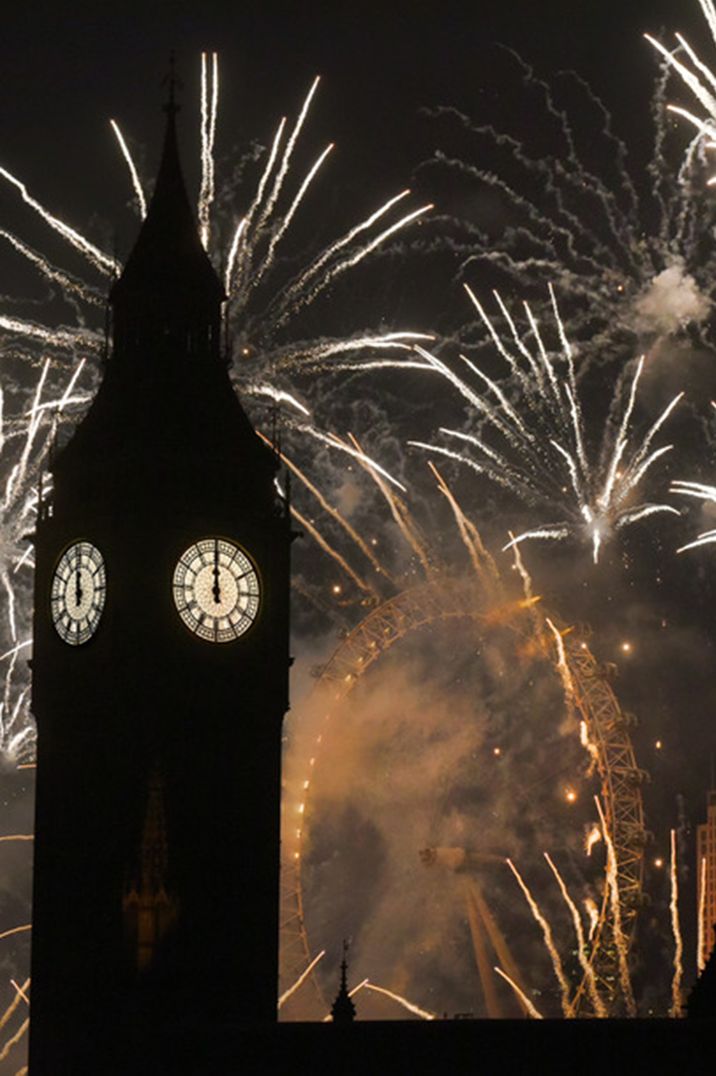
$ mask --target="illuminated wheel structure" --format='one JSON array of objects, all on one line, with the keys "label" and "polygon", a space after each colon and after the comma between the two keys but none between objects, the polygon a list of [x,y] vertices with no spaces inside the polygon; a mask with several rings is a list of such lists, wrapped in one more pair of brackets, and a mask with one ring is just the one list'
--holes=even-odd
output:
[{"label": "illuminated wheel structure", "polygon": [[[641,905],[646,837],[641,787],[648,775],[637,766],[629,730],[636,720],[622,710],[610,683],[610,667],[599,663],[592,654],[582,632],[572,631],[563,635],[565,654],[574,690],[573,700],[578,719],[584,722],[590,742],[596,747],[595,762],[601,788],[601,802],[616,858],[622,932],[628,946],[633,940],[637,914]],[[315,692],[323,706],[321,729],[357,684],[360,678],[382,655],[412,631],[444,621],[465,618],[488,626],[501,602],[493,590],[470,581],[435,576],[424,583],[405,590],[381,604],[342,640],[325,666],[319,671]],[[289,989],[314,958],[304,921],[301,870],[303,820],[312,770],[320,751],[322,736],[318,731],[296,799],[286,803],[282,842],[281,942],[281,990]],[[608,883],[604,879],[598,923],[592,935],[589,959],[608,1015],[624,1015],[624,999],[620,995],[618,958],[613,938],[613,914]],[[503,607],[510,610],[510,626],[524,639],[537,630],[549,645],[544,611],[533,606],[530,614],[526,602],[504,603]],[[584,976],[572,998],[573,1014],[587,1018],[594,1015]],[[328,1005],[315,976],[311,976],[318,1003],[327,1013]]]}]

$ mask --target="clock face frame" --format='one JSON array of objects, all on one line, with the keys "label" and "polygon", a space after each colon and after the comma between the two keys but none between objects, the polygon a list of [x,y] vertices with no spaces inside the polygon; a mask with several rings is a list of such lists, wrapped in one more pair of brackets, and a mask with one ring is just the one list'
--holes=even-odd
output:
[{"label": "clock face frame", "polygon": [[106,572],[104,558],[96,546],[86,540],[69,545],[60,558],[52,577],[50,599],[52,622],[60,638],[69,645],[78,646],[87,642],[96,632],[104,608],[106,593]]},{"label": "clock face frame", "polygon": [[184,624],[197,636],[211,642],[230,642],[242,636],[253,626],[260,608],[261,590],[257,569],[248,556],[235,542],[215,536],[197,540],[183,552],[175,567],[172,586],[175,606]]}]

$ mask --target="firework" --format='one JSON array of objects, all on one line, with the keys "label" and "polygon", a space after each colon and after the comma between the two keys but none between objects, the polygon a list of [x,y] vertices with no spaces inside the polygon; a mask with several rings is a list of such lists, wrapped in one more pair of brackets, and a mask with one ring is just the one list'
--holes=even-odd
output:
[{"label": "firework", "polygon": [[[701,500],[709,504],[716,505],[716,486],[709,485],[698,482],[677,480],[671,484],[671,491],[677,494],[687,496]],[[688,550],[716,542],[716,529],[711,529],[701,533],[692,541],[678,548],[676,552],[681,553]]]},{"label": "firework", "polygon": [[675,943],[674,960],[674,969],[672,981],[672,1004],[670,1012],[671,1017],[677,1018],[681,1016],[683,1002],[681,987],[683,976],[683,943],[680,925],[678,903],[678,872],[676,831],[672,829],[671,836],[670,883],[671,888],[670,909],[672,928]]},{"label": "firework", "polygon": [[702,857],[700,862],[698,882],[698,912],[696,961],[699,974],[703,971],[706,961],[705,937],[706,931],[705,915],[706,913],[706,874],[707,866],[705,857]]},{"label": "firework", "polygon": [[296,992],[305,981],[323,957],[325,954],[325,950],[321,950],[318,954],[309,964],[293,984],[285,991],[280,995],[277,1005],[277,1009],[280,1010],[285,1002]]},{"label": "firework", "polygon": [[638,359],[617,419],[607,421],[597,459],[591,459],[572,352],[551,286],[549,290],[559,349],[550,352],[528,303],[524,305],[529,331],[523,335],[497,292],[495,297],[510,334],[509,342],[501,336],[473,292],[465,287],[499,354],[508,366],[509,376],[505,385],[490,378],[470,359],[460,356],[473,380],[460,377],[440,359],[416,344],[426,368],[446,378],[472,408],[479,430],[477,434],[443,427],[439,430],[447,445],[413,441],[409,444],[462,463],[537,509],[557,515],[556,521],[540,523],[512,538],[510,545],[533,539],[560,540],[587,537],[596,564],[602,546],[614,532],[658,513],[680,514],[672,505],[639,500],[640,489],[649,471],[673,446],[652,447],[655,438],[684,393],[677,394],[647,430],[635,436],[633,418],[644,358]]},{"label": "firework", "polygon": [[[520,115],[506,131],[474,120],[450,106],[425,110],[433,123],[433,141],[444,144],[422,167],[423,177],[434,185],[438,202],[449,207],[454,189],[464,193],[458,205],[490,205],[491,214],[437,214],[426,230],[431,238],[418,241],[419,250],[446,251],[459,262],[457,277],[474,276],[501,283],[507,291],[539,297],[557,279],[569,297],[569,330],[586,364],[624,359],[634,352],[636,339],[652,343],[689,325],[698,329],[707,322],[716,271],[716,250],[704,239],[716,220],[716,212],[704,191],[702,158],[693,152],[683,163],[679,152],[673,161],[666,105],[668,66],[663,69],[656,83],[651,109],[654,128],[652,156],[647,169],[648,184],[640,184],[628,170],[628,148],[615,132],[606,106],[576,73],[564,73],[550,85],[541,78],[512,51],[506,54],[522,86]],[[484,339],[484,328],[479,320],[461,327],[461,340]],[[528,128],[521,116],[537,113],[540,119]]]},{"label": "firework", "polygon": [[[682,83],[691,93],[703,110],[702,116],[698,116],[689,110],[675,105],[668,105],[669,111],[684,117],[696,130],[696,134],[689,146],[686,155],[687,160],[694,154],[697,147],[703,144],[708,148],[713,148],[716,137],[716,77],[679,32],[675,34],[681,59],[649,34],[643,35],[661,55],[666,63],[679,77]],[[697,0],[708,25],[712,40],[716,45],[716,8],[712,0]],[[709,180],[709,185],[716,183],[716,175]]]},{"label": "firework", "polygon": [[612,837],[607,826],[602,806],[598,796],[594,796],[607,852],[607,881],[609,889],[612,914],[613,936],[618,958],[620,983],[629,1016],[636,1017],[636,1009],[628,964],[628,944],[623,930],[621,912],[621,901],[619,887],[619,867]]},{"label": "firework", "polygon": [[580,914],[569,893],[563,878],[550,856],[545,851],[544,856],[557,881],[560,891],[572,917],[577,943],[577,954],[594,1010],[597,1017],[603,1018],[607,1016],[607,1010],[599,993],[595,974],[589,958]]},{"label": "firework", "polygon": [[549,923],[540,909],[530,890],[512,861],[508,858],[507,862],[517,881],[527,901],[534,918],[541,928],[546,946],[551,958],[555,975],[560,986],[563,1015],[568,1018],[573,1016],[573,1012],[569,997],[570,991],[569,983],[565,974],[560,956],[555,944],[551,927]]},{"label": "firework", "polygon": [[522,989],[516,984],[512,978],[499,967],[495,965],[494,970],[499,976],[505,980],[514,991],[519,1000],[520,1000],[529,1014],[534,1019],[543,1019],[542,1015]]},{"label": "firework", "polygon": [[365,989],[370,990],[383,995],[395,1001],[408,1011],[420,1017],[421,1019],[430,1021],[436,1019],[436,1014],[422,1008],[400,995],[383,987],[378,986],[367,980],[364,985]]}]

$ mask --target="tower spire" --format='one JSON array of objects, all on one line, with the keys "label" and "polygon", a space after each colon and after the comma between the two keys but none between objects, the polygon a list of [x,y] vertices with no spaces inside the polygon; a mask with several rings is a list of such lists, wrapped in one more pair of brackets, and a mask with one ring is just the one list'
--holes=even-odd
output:
[{"label": "tower spire", "polygon": [[176,124],[176,77],[172,63],[168,83],[168,100],[164,108],[166,119],[164,142],[153,195],[146,216],[122,273],[110,291],[113,320],[114,355],[121,358],[123,353],[162,350],[168,344],[185,352],[187,341],[193,357],[220,357],[220,307],[225,297],[223,287],[202,245],[194,212],[188,196],[179,154]]},{"label": "tower spire", "polygon": [[339,990],[331,1009],[331,1013],[334,1023],[341,1023],[354,1022],[356,1015],[356,1009],[347,987],[347,959],[348,943],[344,938],[343,945],[343,956],[341,964],[341,977]]}]

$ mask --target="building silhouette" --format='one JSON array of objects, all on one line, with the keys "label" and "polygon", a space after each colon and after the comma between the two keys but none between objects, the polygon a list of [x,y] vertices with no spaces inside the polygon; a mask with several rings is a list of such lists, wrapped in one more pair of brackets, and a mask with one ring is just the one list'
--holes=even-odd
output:
[{"label": "building silhouette", "polygon": [[276,485],[277,456],[258,439],[229,380],[221,330],[222,286],[201,244],[179,164],[172,92],[161,162],[151,205],[123,271],[110,291],[111,335],[101,386],[86,416],[51,459],[52,491],[41,501],[37,531],[32,703],[38,731],[30,1072],[35,1076],[180,1071],[172,1058],[185,1047],[200,1056],[235,1027],[271,1024],[276,1017],[281,726],[288,703],[289,510]]}]

